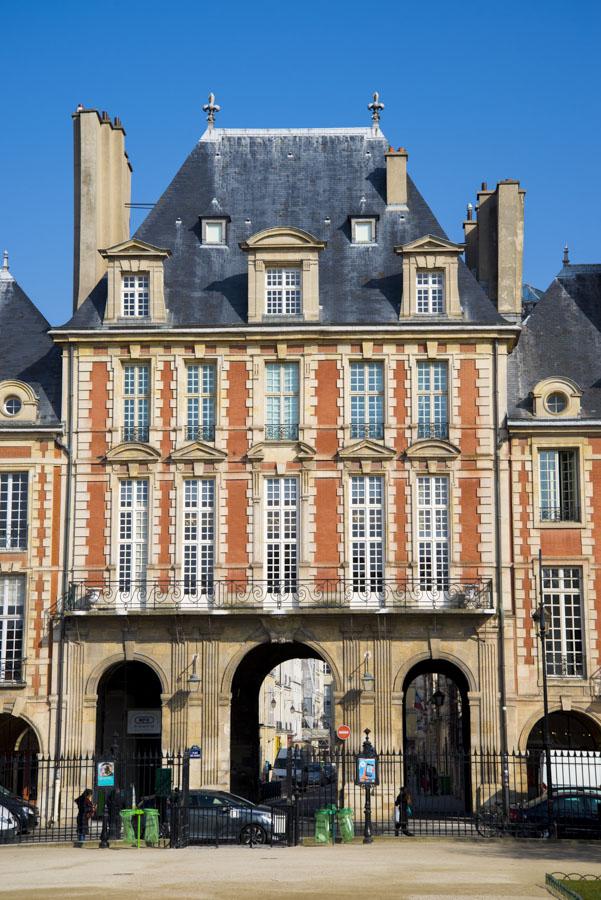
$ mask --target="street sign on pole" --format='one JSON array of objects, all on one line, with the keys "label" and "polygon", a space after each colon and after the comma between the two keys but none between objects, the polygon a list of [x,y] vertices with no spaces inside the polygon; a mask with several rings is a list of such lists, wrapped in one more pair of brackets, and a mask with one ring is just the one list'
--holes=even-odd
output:
[{"label": "street sign on pole", "polygon": [[346,740],[350,737],[351,731],[350,726],[342,724],[344,725],[339,726],[337,730],[337,735],[340,740]]}]

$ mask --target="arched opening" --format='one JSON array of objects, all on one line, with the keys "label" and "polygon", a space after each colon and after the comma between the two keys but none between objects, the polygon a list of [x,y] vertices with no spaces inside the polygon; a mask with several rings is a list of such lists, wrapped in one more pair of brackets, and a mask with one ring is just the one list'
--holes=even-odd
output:
[{"label": "arched opening", "polygon": [[37,799],[38,755],[40,751],[39,743],[36,733],[30,724],[23,719],[3,712],[0,716],[0,785],[5,788],[22,797],[33,801]]},{"label": "arched opening", "polygon": [[[575,786],[588,782],[590,776],[598,771],[597,765],[576,754],[576,761],[569,762],[569,756],[563,756],[564,751],[601,751],[601,729],[591,718],[582,713],[570,711],[554,711],[549,716],[550,749],[561,753],[560,762],[552,767],[552,777]],[[531,729],[527,742],[528,760],[527,771],[528,793],[531,798],[540,795],[547,780],[544,756],[544,719],[540,718]]]},{"label": "arched opening", "polygon": [[469,812],[471,807],[470,766],[470,727],[468,694],[469,686],[465,676],[458,667],[447,661],[427,659],[417,664],[408,672],[403,684],[404,702],[403,713],[405,782],[412,794],[416,808],[423,815],[437,812],[458,813]]},{"label": "arched opening", "polygon": [[130,757],[142,754],[157,755],[161,753],[161,684],[159,678],[150,666],[138,661],[123,661],[112,666],[103,675],[99,682],[96,731],[96,751],[100,754],[112,752],[116,748],[122,757]]},{"label": "arched opening", "polygon": [[[333,686],[331,674],[323,657],[311,647],[298,642],[261,644],[250,651],[239,664],[232,681],[230,778],[230,788],[233,793],[252,799],[258,798],[260,783],[268,780],[280,755],[290,747],[304,746],[324,750],[324,743],[329,745],[333,719],[331,701]],[[321,686],[316,689],[316,678]]]}]

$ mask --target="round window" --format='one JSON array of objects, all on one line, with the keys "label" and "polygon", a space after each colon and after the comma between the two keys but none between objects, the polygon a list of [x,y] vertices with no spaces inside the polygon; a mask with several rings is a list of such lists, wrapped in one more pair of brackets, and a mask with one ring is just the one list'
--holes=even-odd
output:
[{"label": "round window", "polygon": [[6,414],[10,416],[14,416],[18,414],[22,407],[22,403],[19,397],[13,396],[9,396],[5,401],[4,406],[4,410]]},{"label": "round window", "polygon": [[549,412],[553,414],[558,414],[564,411],[567,406],[567,399],[566,395],[560,392],[551,392],[546,399],[546,407]]}]

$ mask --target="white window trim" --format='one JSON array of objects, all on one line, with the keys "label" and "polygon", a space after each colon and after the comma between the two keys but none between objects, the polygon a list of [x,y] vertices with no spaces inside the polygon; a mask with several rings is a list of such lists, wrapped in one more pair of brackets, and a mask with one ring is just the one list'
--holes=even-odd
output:
[{"label": "white window trim", "polygon": [[[301,409],[301,393],[300,389],[301,377],[301,360],[264,360],[264,386],[263,393],[265,400],[265,439],[270,442],[282,441],[286,442],[299,440]],[[296,392],[286,391],[282,385],[283,377],[283,368],[295,366],[297,375],[296,380]],[[270,366],[280,367],[280,390],[276,392],[268,392],[268,370]],[[285,421],[284,408],[286,398],[296,398],[296,412],[295,421]],[[277,398],[279,402],[279,422],[269,422],[269,398]]]},{"label": "white window trim", "polygon": [[[201,246],[211,248],[227,246],[227,219],[225,218],[211,217],[201,218],[201,227],[202,241]],[[221,225],[221,241],[211,241],[207,239],[207,225]]]},{"label": "white window trim", "polygon": [[[290,596],[297,593],[298,587],[301,553],[300,530],[301,526],[300,517],[300,479],[296,476],[289,476],[266,476],[263,483],[263,510],[264,514],[263,525],[264,567],[265,590],[267,595],[275,593],[270,588],[275,584],[278,588],[277,593]],[[284,495],[284,485],[287,480],[296,482],[296,501],[295,510],[296,516],[295,533],[296,561],[294,575],[289,576],[281,575],[285,567],[282,563],[285,558],[282,554],[283,544],[291,542],[282,537],[282,516],[280,515],[279,537],[273,541],[268,538],[268,512],[275,507],[268,506],[268,486],[270,481],[280,481],[280,490],[279,509],[281,514],[286,508],[283,503]],[[268,547],[270,543],[280,545],[280,561],[278,578],[269,574],[269,560]]]},{"label": "white window trim", "polygon": [[[134,595],[138,601],[141,601],[147,579],[150,557],[152,516],[151,493],[151,484],[149,478],[118,478],[117,483],[117,551],[117,579],[121,593]],[[145,543],[136,535],[136,510],[145,510],[136,500],[136,487],[137,482],[146,482],[147,487],[146,504]],[[122,513],[131,511],[132,521],[132,537],[128,539],[122,539],[121,534]],[[122,485],[126,482],[132,482],[133,502],[131,507],[123,507],[122,502]],[[132,551],[129,577],[122,566],[121,550],[129,545]],[[143,548],[143,555],[138,562],[135,558],[135,549],[138,545]],[[130,586],[126,587],[127,582]]]},{"label": "white window trim", "polygon": [[[441,269],[417,268],[415,274],[416,315],[421,316],[445,316],[446,304],[446,295],[445,270]],[[440,286],[442,295],[440,299],[441,309],[433,309],[434,296],[434,292],[438,290]],[[426,290],[427,296],[427,310],[420,310],[420,291]],[[420,284],[420,276],[427,276],[427,282],[424,284]],[[432,282],[434,277],[440,278],[440,285]]]},{"label": "white window trim", "polygon": [[[24,655],[26,636],[26,614],[27,580],[25,574],[1,574],[0,582],[0,684],[21,683],[24,679],[23,667],[25,659]],[[17,600],[20,606],[20,613],[7,615],[4,611],[9,593],[9,585],[11,581],[19,585]],[[19,644],[8,653],[7,629],[8,625],[15,622],[20,624],[20,634],[18,640],[14,643]]]},{"label": "white window trim", "polygon": [[[29,548],[29,523],[31,502],[30,501],[30,480],[28,471],[16,470],[12,470],[0,471],[0,477],[8,477],[7,502],[7,513],[6,528],[7,546],[0,546],[0,552],[26,552]],[[25,532],[23,544],[13,546],[10,537],[12,517],[12,512],[11,507],[12,503],[14,479],[15,476],[24,476],[25,486],[25,522],[24,526]]]},{"label": "white window trim", "polygon": [[[580,634],[580,649],[575,651],[574,665],[578,665],[577,659],[579,653],[581,672],[572,674],[563,671],[559,673],[549,671],[546,658],[542,661],[547,669],[547,674],[549,678],[581,681],[586,678],[586,640],[585,607],[583,594],[584,584],[584,571],[582,566],[569,564],[558,564],[554,562],[542,565],[543,587],[543,600],[545,608],[547,632],[546,649],[549,654],[553,639],[553,628],[554,617],[547,600],[549,595],[555,593],[560,595],[559,625],[560,655],[562,663],[568,659],[565,619],[565,604],[566,596],[572,597],[577,593],[579,604]],[[579,584],[578,589],[566,589],[564,583],[565,569],[575,569],[579,574]],[[551,588],[545,588],[545,580],[551,577],[548,573],[552,570],[558,570],[560,584],[556,592]]]},{"label": "white window trim", "polygon": [[[123,272],[121,275],[121,316],[128,319],[139,318],[146,319],[150,317],[151,308],[150,285],[150,276],[149,272]],[[134,312],[126,312],[126,293],[133,293],[132,302],[133,300]],[[134,284],[126,289],[126,279],[132,279]],[[140,312],[140,308],[143,302],[145,311]],[[144,284],[140,285],[143,280]]]},{"label": "white window trim", "polygon": [[[375,217],[352,217],[351,221],[352,237],[352,246],[372,246],[377,244],[377,223]],[[365,241],[357,240],[356,233],[356,226],[362,224],[371,224],[371,229],[372,239],[369,241]]]},{"label": "white window trim", "polygon": [[[347,377],[348,391],[348,407],[347,416],[349,439],[354,440],[370,439],[379,441],[384,439],[385,432],[386,414],[387,405],[386,401],[387,395],[387,366],[385,361],[381,359],[350,359],[348,362]],[[362,396],[366,398],[370,396],[376,396],[376,394],[367,390],[361,393],[352,391],[352,369],[355,364],[366,366],[372,364],[376,364],[380,366],[382,371],[382,389],[381,393],[382,401],[382,420],[380,424],[380,428],[377,427],[378,423],[374,423],[375,427],[374,434],[368,433],[368,428],[362,438],[354,436],[356,427],[372,425],[368,422],[358,423],[353,423],[352,418],[352,398],[355,396]]]},{"label": "white window trim", "polygon": [[[215,577],[216,553],[217,492],[215,478],[195,477],[186,477],[182,480],[181,491],[181,568],[184,596],[189,597],[206,597],[213,593]],[[196,514],[197,524],[197,536],[195,541],[186,540],[186,519],[189,512]],[[197,494],[198,502],[196,507],[186,507],[186,491],[187,485],[192,482],[197,482]],[[203,512],[210,512],[212,538],[204,541],[201,537],[201,524]],[[194,572],[186,570],[186,547],[194,547],[196,551],[196,566]],[[208,507],[202,505],[202,486],[203,482],[211,485],[212,495],[212,505]],[[203,552],[202,548],[211,548],[211,567],[203,571],[202,556]]]},{"label": "white window trim", "polygon": [[[291,265],[286,266],[282,265],[266,265],[265,270],[265,281],[264,314],[266,319],[291,318],[298,318],[303,316],[303,275],[301,266]],[[298,310],[291,311],[285,310],[286,300],[286,290],[291,291],[298,291],[299,296],[298,301]],[[280,295],[282,307],[282,312],[270,312],[268,309],[270,291],[275,292]],[[282,273],[282,285],[269,285],[270,274],[278,271]],[[286,276],[290,273],[294,273],[298,280],[294,285],[286,285]]]},{"label": "white window trim", "polygon": [[[417,359],[415,365],[416,405],[417,439],[428,439],[449,440],[450,386],[450,367],[448,359],[436,359]],[[431,371],[433,366],[442,366],[446,371],[446,392],[435,390],[432,385],[432,375],[430,375],[430,389],[420,391],[419,380],[420,367],[428,366]],[[446,405],[444,421],[436,423],[434,415],[434,399],[439,396],[446,396]],[[420,398],[425,396],[429,397],[430,403],[430,414],[428,423],[422,423],[420,416]],[[419,433],[423,430],[423,425],[427,426],[427,434]]]},{"label": "white window trim", "polygon": [[[349,513],[348,518],[350,557],[350,577],[353,593],[358,593],[364,595],[381,594],[384,589],[384,583],[386,571],[386,480],[383,474],[375,475],[351,475],[349,479]],[[369,499],[369,485],[371,479],[379,479],[381,491],[381,500],[379,504],[370,504]],[[364,547],[364,555],[365,575],[355,574],[355,544]],[[364,533],[362,537],[353,536],[353,512],[361,509],[363,513]],[[381,533],[379,537],[370,535],[370,509],[380,513],[380,529]],[[364,502],[360,504],[353,503],[353,482],[363,479],[364,485]],[[371,551],[372,545],[380,548],[380,565],[372,568]]]},{"label": "white window trim", "polygon": [[[428,601],[428,594],[444,597],[449,585],[451,578],[452,552],[452,536],[451,479],[448,475],[426,474],[418,473],[415,479],[414,495],[415,499],[415,538],[416,584],[424,593],[424,600]],[[429,508],[433,514],[438,507],[433,503],[428,507],[421,507],[419,500],[419,487],[420,479],[428,479],[432,484],[436,478],[446,479],[447,485],[446,508],[446,526],[447,568],[439,574],[436,559],[436,548],[438,544],[444,545],[444,541],[438,538],[433,534],[429,537],[420,537],[420,509]],[[420,543],[431,543],[431,558],[433,563],[431,581],[434,586],[421,588],[422,582],[426,582],[426,576],[422,576],[420,556]],[[433,484],[431,490],[431,496],[434,496]],[[442,580],[443,586],[438,586]],[[436,530],[431,528],[432,533]],[[431,520],[434,521],[434,514]]]},{"label": "white window trim", "polygon": [[[124,363],[123,370],[122,414],[123,418],[124,440],[141,440],[146,443],[149,438],[151,419],[152,377],[152,367],[149,361],[136,361],[132,360]],[[133,394],[126,394],[126,369],[135,369],[135,385]],[[139,373],[144,368],[147,373],[147,393],[139,393]],[[126,405],[129,400],[134,401],[133,406],[134,411],[133,422],[126,422]],[[140,403],[146,399],[146,422],[140,420]],[[141,437],[131,438],[126,437],[129,429],[133,435],[139,429]],[[142,432],[145,428],[146,438]]]},{"label": "white window trim", "polygon": [[[218,368],[216,361],[195,359],[185,361],[184,408],[185,425],[184,430],[187,441],[198,440],[213,443],[215,439],[218,394],[217,387]],[[189,393],[189,375],[192,367],[199,368],[199,388],[202,388],[203,382],[202,369],[206,368],[212,370],[213,392],[206,393],[201,389],[196,393]],[[197,436],[191,436],[193,428],[190,423],[189,404],[192,399],[198,400],[198,415]],[[206,421],[203,412],[203,403],[204,399],[212,399],[212,421]]]}]

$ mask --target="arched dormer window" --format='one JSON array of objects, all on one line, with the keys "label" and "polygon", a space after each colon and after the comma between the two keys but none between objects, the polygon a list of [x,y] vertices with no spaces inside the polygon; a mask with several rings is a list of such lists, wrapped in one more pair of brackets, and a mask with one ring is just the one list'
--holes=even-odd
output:
[{"label": "arched dormer window", "polygon": [[574,418],[579,417],[582,392],[576,383],[567,378],[554,376],[545,379],[539,382],[532,391],[534,415],[539,418]]},{"label": "arched dormer window", "polygon": [[319,253],[327,245],[307,232],[293,227],[275,227],[259,232],[240,244],[241,249],[248,253],[248,322],[265,322],[270,320],[299,319],[306,321],[319,321]]},{"label": "arched dormer window", "polygon": [[16,380],[8,380],[0,382],[0,424],[16,424],[22,422],[35,422],[38,417],[38,399],[31,386],[26,383]]}]

